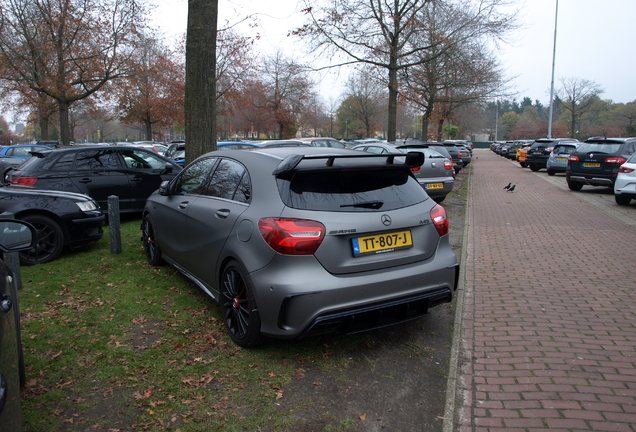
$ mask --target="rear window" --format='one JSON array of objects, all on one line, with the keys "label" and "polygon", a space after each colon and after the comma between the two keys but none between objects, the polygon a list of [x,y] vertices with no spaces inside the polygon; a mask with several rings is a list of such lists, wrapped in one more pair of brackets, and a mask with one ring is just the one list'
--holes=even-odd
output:
[{"label": "rear window", "polygon": [[387,211],[414,205],[427,200],[428,196],[408,170],[404,169],[356,169],[344,170],[297,171],[284,178],[280,177],[277,179],[280,195],[285,205],[296,209],[321,211],[352,212]]},{"label": "rear window", "polygon": [[576,146],[566,145],[568,146],[561,145],[559,145],[554,148],[553,153],[556,154],[569,154],[573,153],[576,149]]},{"label": "rear window", "polygon": [[583,143],[577,150],[577,152],[584,153],[594,152],[599,153],[604,153],[611,154],[616,153],[620,150],[622,143],[614,142],[603,141],[601,142],[593,142]]}]

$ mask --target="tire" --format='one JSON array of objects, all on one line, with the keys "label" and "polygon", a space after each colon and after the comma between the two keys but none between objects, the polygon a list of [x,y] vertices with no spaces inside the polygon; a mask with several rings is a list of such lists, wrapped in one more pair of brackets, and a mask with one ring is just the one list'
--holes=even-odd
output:
[{"label": "tire", "polygon": [[536,172],[540,170],[540,168],[538,166],[534,165],[530,165],[530,167],[531,171]]},{"label": "tire", "polygon": [[435,202],[439,204],[440,203],[444,201],[446,197],[447,196],[443,196],[441,197],[437,197],[433,199]]},{"label": "tire", "polygon": [[260,332],[261,323],[251,283],[244,269],[238,262],[233,260],[228,263],[223,270],[221,284],[220,300],[224,321],[229,334],[233,341],[238,345],[245,348],[251,348],[259,345],[266,339]]},{"label": "tire", "polygon": [[628,197],[623,195],[614,195],[615,197],[615,202],[619,205],[629,205],[631,201],[631,198]]},{"label": "tire", "polygon": [[526,168],[528,166],[526,162],[519,162],[519,163],[522,168]]},{"label": "tire", "polygon": [[142,240],[147,261],[151,266],[160,266],[166,264],[162,257],[162,252],[158,242],[151,216],[147,214],[144,217],[142,223]]},{"label": "tire", "polygon": [[579,191],[582,189],[583,185],[583,184],[575,182],[572,182],[568,180],[567,182],[568,186],[569,189],[573,191]]},{"label": "tire", "polygon": [[551,169],[547,169],[547,174],[551,176],[553,176],[557,173],[555,171]]},{"label": "tire", "polygon": [[64,246],[65,242],[64,232],[57,222],[46,216],[38,215],[28,215],[20,219],[32,224],[35,228],[38,236],[37,246],[33,249],[19,252],[20,261],[21,265],[31,265],[48,263],[56,259],[60,254]]}]

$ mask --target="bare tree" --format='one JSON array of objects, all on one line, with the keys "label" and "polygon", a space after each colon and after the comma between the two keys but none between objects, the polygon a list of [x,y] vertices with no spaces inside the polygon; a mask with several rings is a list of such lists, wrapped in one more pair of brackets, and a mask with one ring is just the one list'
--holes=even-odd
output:
[{"label": "bare tree", "polygon": [[143,21],[143,8],[138,0],[11,0],[0,11],[0,62],[4,71],[3,79],[15,82],[17,91],[42,93],[56,101],[59,110],[61,139],[66,145],[69,141],[69,106],[74,102],[85,98],[100,90],[107,82],[128,74],[128,62],[136,40],[137,28]]},{"label": "bare tree", "polygon": [[184,74],[183,65],[176,59],[171,51],[166,47],[153,35],[144,36],[130,63],[131,69],[131,75],[113,87],[113,93],[116,97],[118,113],[122,122],[129,124],[143,124],[145,132],[145,139],[153,140],[153,126],[169,127],[176,122],[183,122],[184,86]]},{"label": "bare tree", "polygon": [[309,0],[305,0],[307,14],[310,22],[294,33],[309,38],[315,50],[331,54],[335,52],[344,53],[351,63],[367,63],[383,69],[388,73],[388,114],[387,139],[393,141],[396,137],[396,125],[399,85],[398,72],[417,65],[431,58],[425,54],[440,45],[445,40],[433,40],[423,45],[417,35],[431,25],[426,18],[432,14],[425,14],[427,8],[443,8],[463,11],[461,25],[456,28],[453,33],[446,36],[459,41],[469,39],[487,34],[499,38],[514,27],[515,13],[505,13],[503,6],[509,6],[508,0],[479,0],[473,1],[431,0],[328,0],[325,8],[313,7]]},{"label": "bare tree", "polygon": [[188,142],[188,150],[186,154],[186,163],[190,162],[206,152],[216,150],[217,137],[216,118],[216,46],[218,11],[218,0],[189,0],[186,45],[186,74],[185,97],[185,131]]},{"label": "bare tree", "polygon": [[[485,101],[490,98],[501,96],[508,82],[503,76],[504,75],[495,56],[486,46],[482,36],[464,28],[464,22],[470,18],[464,10],[440,7],[426,10],[429,26],[416,36],[421,40],[420,44],[431,46],[430,50],[417,54],[422,56],[422,61],[413,67],[405,68],[400,75],[405,85],[403,96],[412,104],[422,110],[422,139],[427,140],[429,124],[435,115],[438,121],[438,140],[441,133],[444,121],[452,116],[453,112],[460,106]],[[471,37],[464,35],[467,30]]]},{"label": "bare tree", "polygon": [[377,128],[381,112],[381,104],[384,100],[384,94],[378,82],[374,80],[370,72],[363,70],[359,70],[357,74],[352,74],[347,81],[346,87],[347,97],[343,103],[347,105],[347,110],[353,118],[359,121],[364,125],[365,137],[372,137]]},{"label": "bare tree", "polygon": [[275,122],[278,126],[278,135],[280,139],[294,136],[297,129],[296,115],[304,110],[307,101],[311,94],[312,84],[307,75],[307,68],[284,56],[281,50],[264,60],[260,73],[260,77],[266,88],[267,105],[273,114]]},{"label": "bare tree", "polygon": [[577,120],[590,109],[597,99],[598,95],[602,94],[604,90],[599,85],[592,81],[588,80],[571,77],[571,78],[561,78],[561,87],[556,93],[561,102],[561,106],[570,114],[569,137],[577,137]]}]

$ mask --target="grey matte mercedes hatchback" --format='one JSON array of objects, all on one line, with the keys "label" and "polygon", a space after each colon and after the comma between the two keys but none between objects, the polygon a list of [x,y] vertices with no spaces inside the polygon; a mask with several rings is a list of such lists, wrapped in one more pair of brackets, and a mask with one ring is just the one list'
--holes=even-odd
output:
[{"label": "grey matte mercedes hatchback", "polygon": [[453,300],[459,269],[456,257],[449,244],[446,211],[431,199],[421,187],[409,168],[423,164],[423,153],[373,155],[345,149],[306,147],[281,147],[210,152],[195,160],[171,181],[165,183],[147,200],[141,225],[143,242],[148,262],[158,266],[166,261],[191,279],[220,304],[227,329],[234,342],[243,347],[253,347],[267,337],[292,338],[331,333],[349,334],[381,327],[420,317],[432,307]]}]

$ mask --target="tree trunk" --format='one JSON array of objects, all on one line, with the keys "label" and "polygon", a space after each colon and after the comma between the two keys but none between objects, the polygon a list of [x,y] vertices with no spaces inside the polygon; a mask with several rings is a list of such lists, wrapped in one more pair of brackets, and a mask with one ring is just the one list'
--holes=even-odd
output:
[{"label": "tree trunk", "polygon": [[216,125],[216,43],[218,8],[218,0],[188,0],[188,17],[186,47],[185,121],[185,131],[188,148],[186,155],[186,164],[203,154],[216,149],[217,136]]},{"label": "tree trunk", "polygon": [[388,112],[387,137],[385,138],[390,142],[395,142],[396,138],[397,108],[398,90],[397,67],[397,59],[392,57],[390,61],[392,67],[389,68],[389,89]]},{"label": "tree trunk", "polygon": [[444,118],[440,118],[438,122],[438,130],[437,132],[438,136],[437,140],[441,142],[442,140],[443,132]]},{"label": "tree trunk", "polygon": [[49,138],[49,129],[48,131],[49,123],[49,118],[48,114],[46,114],[41,110],[39,110],[38,115],[38,122],[40,129],[40,139],[44,140],[48,140]]},{"label": "tree trunk", "polygon": [[152,122],[149,115],[148,114],[144,120],[144,121],[146,140],[150,141],[154,140],[152,138]]},{"label": "tree trunk", "polygon": [[63,145],[69,145],[70,141],[69,116],[69,103],[66,101],[58,100],[59,113],[60,121],[60,138]]}]

